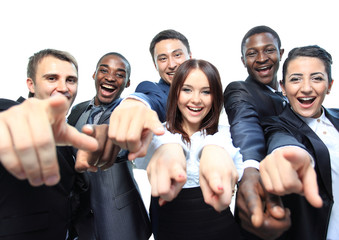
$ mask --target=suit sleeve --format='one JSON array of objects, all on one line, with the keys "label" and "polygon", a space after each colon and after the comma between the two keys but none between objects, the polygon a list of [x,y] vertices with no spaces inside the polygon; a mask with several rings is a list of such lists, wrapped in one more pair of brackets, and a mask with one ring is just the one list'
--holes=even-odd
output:
[{"label": "suit sleeve", "polygon": [[166,117],[167,100],[168,96],[162,91],[156,83],[148,81],[144,81],[139,84],[136,89],[132,96],[135,96],[147,102],[150,106],[152,110],[156,111],[161,122],[164,122],[166,118],[165,115]]},{"label": "suit sleeve", "polygon": [[225,110],[228,116],[231,134],[234,146],[240,148],[240,151],[243,157],[243,161],[250,160],[255,160],[259,162],[266,156],[265,137],[260,123],[260,119],[255,104],[255,99],[245,86],[239,82],[232,82],[227,87],[224,93],[224,104]]},{"label": "suit sleeve", "polygon": [[268,150],[268,154],[269,154],[274,150],[281,147],[288,146],[297,146],[302,148],[309,152],[307,148],[301,143],[303,141],[302,136],[296,135],[296,133],[300,131],[294,127],[289,125],[282,121],[281,121],[279,117],[274,116],[272,117],[268,117],[263,119],[262,126],[263,126]]}]

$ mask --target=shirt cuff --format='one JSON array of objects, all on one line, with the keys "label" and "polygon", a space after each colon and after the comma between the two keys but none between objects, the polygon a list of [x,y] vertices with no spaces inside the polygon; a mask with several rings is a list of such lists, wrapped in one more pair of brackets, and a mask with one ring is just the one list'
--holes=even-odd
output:
[{"label": "shirt cuff", "polygon": [[133,95],[129,95],[129,96],[123,98],[122,102],[127,99],[132,99],[137,100],[143,103],[149,108],[151,108],[150,104],[148,102],[141,98],[137,96]]},{"label": "shirt cuff", "polygon": [[244,169],[249,168],[247,167],[257,168],[255,169],[259,170],[259,167],[260,163],[256,160],[245,160],[244,163]]}]

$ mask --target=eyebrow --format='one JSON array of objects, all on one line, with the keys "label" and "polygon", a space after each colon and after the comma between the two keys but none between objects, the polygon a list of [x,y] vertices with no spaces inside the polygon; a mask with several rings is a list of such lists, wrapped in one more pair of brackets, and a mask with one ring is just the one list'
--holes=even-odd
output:
[{"label": "eyebrow", "polygon": [[[45,78],[54,77],[55,78],[59,78],[59,74],[55,73],[48,73],[46,74],[45,74],[41,77]],[[78,76],[74,75],[68,75],[67,78],[71,78],[69,77],[73,78],[78,79]]]},{"label": "eyebrow", "polygon": [[[175,53],[181,51],[179,52],[183,52],[183,49],[179,48],[180,49],[176,49],[171,52],[171,53]],[[165,52],[164,54],[160,54],[156,57],[158,58],[162,56],[166,56]]]},{"label": "eyebrow", "polygon": [[[289,77],[294,76],[303,76],[303,74],[301,73],[293,73],[289,75]],[[316,72],[309,74],[312,76],[319,74],[322,74],[320,75],[325,76],[324,73],[320,72]]]},{"label": "eyebrow", "polygon": [[[109,68],[109,65],[105,64],[100,64],[99,67],[102,67],[100,66],[104,67]],[[122,71],[126,73],[126,70],[122,68],[119,68],[116,70],[121,71]]]}]

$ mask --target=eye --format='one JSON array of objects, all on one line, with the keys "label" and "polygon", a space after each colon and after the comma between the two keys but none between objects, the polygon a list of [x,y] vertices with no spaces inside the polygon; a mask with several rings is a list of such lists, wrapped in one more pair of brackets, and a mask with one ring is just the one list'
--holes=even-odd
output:
[{"label": "eye", "polygon": [[288,80],[291,82],[296,82],[301,81],[301,78],[299,77],[293,77]]},{"label": "eye", "polygon": [[274,48],[269,48],[265,50],[266,55],[267,54],[270,54],[275,53],[276,49]]},{"label": "eye", "polygon": [[119,78],[125,78],[125,75],[123,74],[116,73],[118,74],[115,75]]},{"label": "eye", "polygon": [[250,51],[246,53],[246,57],[255,57],[257,54],[258,53],[254,51]]},{"label": "eye", "polygon": [[107,74],[108,72],[108,70],[106,69],[99,69],[100,72],[104,74]]},{"label": "eye", "polygon": [[167,57],[160,57],[159,56],[158,61],[163,62],[167,60]]},{"label": "eye", "polygon": [[208,95],[210,94],[210,90],[205,90],[201,92],[203,93],[201,94]]},{"label": "eye", "polygon": [[192,92],[192,90],[186,87],[184,87],[183,86],[182,91],[188,93]]},{"label": "eye", "polygon": [[67,78],[67,80],[65,80],[69,83],[70,83],[74,84],[77,83],[77,79],[75,78]]},{"label": "eye", "polygon": [[177,52],[174,56],[178,58],[179,58],[183,55],[182,54],[181,52]]},{"label": "eye", "polygon": [[325,79],[321,76],[316,76],[311,79],[314,81],[320,82],[324,80]]}]

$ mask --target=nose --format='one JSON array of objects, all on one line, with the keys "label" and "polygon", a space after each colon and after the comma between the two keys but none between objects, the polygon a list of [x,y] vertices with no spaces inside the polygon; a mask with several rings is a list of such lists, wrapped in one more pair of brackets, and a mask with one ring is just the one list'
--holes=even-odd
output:
[{"label": "nose", "polygon": [[172,70],[176,70],[175,69],[177,66],[178,65],[176,60],[172,57],[170,57],[168,63],[168,68]]},{"label": "nose", "polygon": [[302,81],[301,90],[302,93],[307,94],[311,93],[313,89],[312,90],[311,81],[310,79],[306,79]]},{"label": "nose", "polygon": [[116,81],[115,74],[114,73],[110,73],[110,72],[105,75],[106,80],[111,81]]},{"label": "nose", "polygon": [[57,87],[57,91],[60,92],[64,93],[67,92],[68,92],[68,88],[66,82],[66,80],[61,80],[59,81],[58,82]]},{"label": "nose", "polygon": [[197,104],[201,102],[200,93],[199,92],[195,92],[192,94],[192,98],[191,99],[192,103]]},{"label": "nose", "polygon": [[263,51],[259,51],[257,57],[257,61],[259,62],[263,62],[267,61],[268,58],[266,53]]}]

